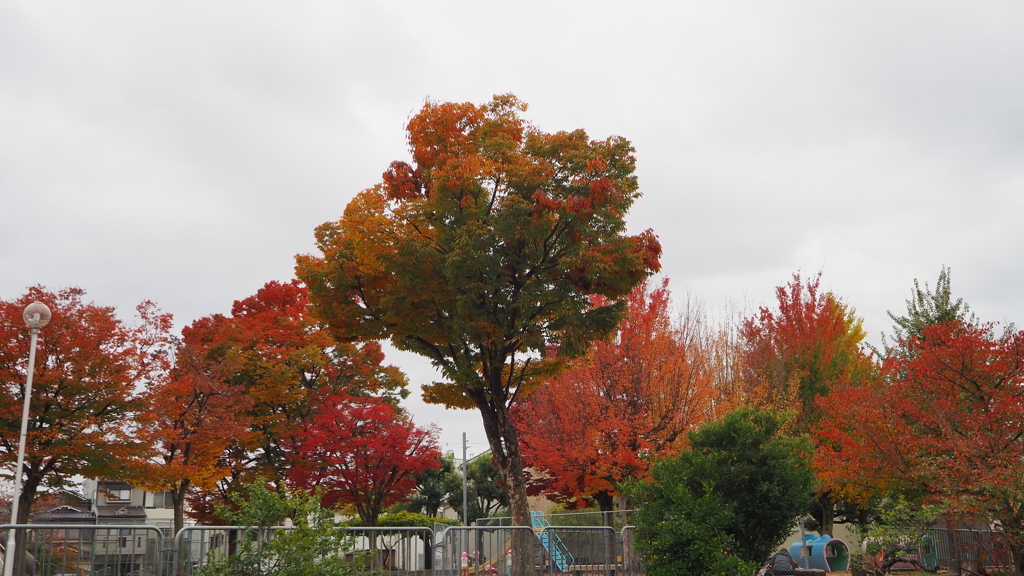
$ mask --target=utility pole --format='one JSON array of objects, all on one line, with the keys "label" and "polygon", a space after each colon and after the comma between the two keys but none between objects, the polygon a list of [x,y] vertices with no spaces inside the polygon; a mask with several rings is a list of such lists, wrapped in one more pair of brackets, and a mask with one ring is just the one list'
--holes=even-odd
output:
[{"label": "utility pole", "polygon": [[467,435],[464,431],[462,435],[463,443],[462,474],[463,478],[463,526],[468,526],[468,494],[467,471],[468,467],[467,452]]}]

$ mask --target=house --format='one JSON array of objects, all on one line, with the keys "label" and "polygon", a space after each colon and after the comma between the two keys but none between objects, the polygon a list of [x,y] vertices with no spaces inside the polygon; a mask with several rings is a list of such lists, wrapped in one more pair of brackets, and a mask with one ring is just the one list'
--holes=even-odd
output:
[{"label": "house", "polygon": [[124,482],[88,479],[83,482],[83,493],[91,501],[93,510],[96,516],[96,524],[140,524],[158,527],[164,532],[164,538],[173,538],[173,505],[170,492],[150,492]]},{"label": "house", "polygon": [[[62,573],[72,574],[87,573],[101,573],[113,576],[135,573],[144,567],[156,565],[160,554],[171,545],[173,537],[173,507],[169,492],[150,492],[123,482],[88,479],[82,483],[82,494],[62,490],[49,495],[38,503],[38,511],[30,521],[35,524],[68,525],[81,524],[84,528],[34,529],[31,535],[37,555],[44,564]],[[155,526],[160,532],[142,527]]]}]

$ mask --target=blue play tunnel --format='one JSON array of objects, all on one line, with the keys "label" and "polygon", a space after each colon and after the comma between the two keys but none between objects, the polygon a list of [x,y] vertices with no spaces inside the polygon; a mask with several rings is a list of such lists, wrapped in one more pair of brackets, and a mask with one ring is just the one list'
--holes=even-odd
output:
[{"label": "blue play tunnel", "polygon": [[841,540],[825,535],[820,536],[806,535],[803,540],[799,540],[791,545],[789,549],[790,554],[799,566],[815,569],[822,569],[828,572],[849,570],[849,552],[847,544]]}]

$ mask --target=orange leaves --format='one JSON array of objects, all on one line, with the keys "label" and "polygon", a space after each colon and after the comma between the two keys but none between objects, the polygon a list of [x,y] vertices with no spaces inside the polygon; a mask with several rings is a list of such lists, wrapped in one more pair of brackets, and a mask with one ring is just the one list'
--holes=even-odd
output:
[{"label": "orange leaves", "polygon": [[[325,224],[316,231],[322,257],[300,256],[296,273],[309,285],[313,311],[340,337],[355,339],[389,338],[396,347],[428,357],[451,382],[427,387],[427,398],[453,406],[476,406],[482,413],[496,464],[514,492],[523,484],[515,429],[508,422],[509,407],[561,364],[544,357],[549,346],[558,345],[565,354],[584,351],[589,343],[610,333],[622,308],[616,304],[590,311],[588,299],[596,294],[619,300],[658,267],[660,248],[652,232],[638,239],[624,236],[624,216],[638,195],[631,144],[621,137],[592,142],[584,131],[542,133],[519,116],[527,108],[512,95],[501,95],[482,105],[428,102],[407,124],[413,166],[393,163],[382,184],[357,196],[339,221]],[[511,499],[516,521],[525,522],[525,493]]]},{"label": "orange leaves", "polygon": [[480,150],[475,142],[475,128],[483,121],[485,110],[470,103],[440,103],[428,102],[418,114],[410,120],[407,128],[414,161],[420,166],[430,166],[445,162],[450,157],[473,155]]},{"label": "orange leaves", "polygon": [[225,451],[235,442],[246,442],[249,435],[251,400],[241,386],[227,382],[211,374],[212,364],[197,355],[197,349],[187,346],[179,351],[177,366],[169,379],[153,389],[148,398],[150,405],[157,407],[152,424],[143,431],[154,447],[154,460],[142,466],[133,481],[156,491],[191,487],[210,491],[219,480],[229,474],[230,467],[225,460]]},{"label": "orange leaves", "polygon": [[711,417],[714,397],[714,378],[695,333],[676,326],[670,316],[670,296],[666,281],[652,290],[644,283],[628,296],[628,312],[610,342],[597,342],[589,355],[570,364],[570,369],[533,393],[517,411],[516,418],[523,431],[524,453],[528,463],[549,476],[548,484],[564,498],[614,496],[624,481],[646,476],[651,457],[673,453],[683,445],[688,431]]},{"label": "orange leaves", "polygon": [[36,286],[18,300],[0,302],[0,383],[5,390],[0,395],[0,440],[4,459],[12,466],[18,443],[30,335],[22,319],[22,309],[32,301],[43,301],[53,312],[52,321],[39,333],[26,454],[26,490],[23,496],[20,522],[25,520],[37,487],[59,486],[75,475],[100,475],[115,479],[124,474],[124,463],[145,453],[145,446],[135,434],[139,421],[144,421],[147,414],[138,390],[161,381],[167,374],[170,318],[147,301],[138,307],[139,319],[134,325],[118,319],[113,308],[84,302],[84,291],[75,287],[54,292]]},{"label": "orange leaves", "polygon": [[1019,496],[1024,490],[1024,444],[1024,333],[1012,332],[995,337],[992,326],[978,326],[955,321],[922,328],[921,334],[900,342],[883,364],[881,381],[842,387],[820,404],[824,413],[815,464],[821,478],[834,487],[862,498],[879,494],[905,493],[920,498],[939,499],[949,505],[951,513],[1001,520],[1005,532],[1018,543],[1024,541],[1024,526],[1017,511],[1024,502]]}]

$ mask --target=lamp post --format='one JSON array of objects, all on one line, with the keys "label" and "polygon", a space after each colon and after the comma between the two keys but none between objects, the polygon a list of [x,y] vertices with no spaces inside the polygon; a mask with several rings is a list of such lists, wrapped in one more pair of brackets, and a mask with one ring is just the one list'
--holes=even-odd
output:
[{"label": "lamp post", "polygon": [[[14,476],[14,490],[11,508],[11,525],[16,524],[18,515],[22,484],[22,474],[24,459],[35,358],[37,339],[39,331],[48,324],[52,316],[51,312],[47,306],[39,302],[34,302],[26,307],[23,313],[23,318],[31,333],[30,349],[20,433],[19,448]],[[15,553],[15,529],[9,529],[7,537],[7,544],[3,576],[13,576]]]}]

